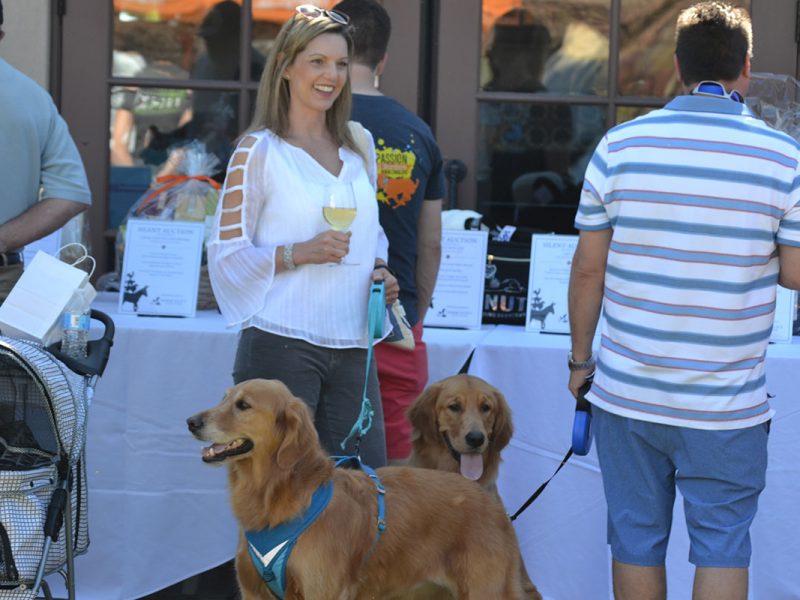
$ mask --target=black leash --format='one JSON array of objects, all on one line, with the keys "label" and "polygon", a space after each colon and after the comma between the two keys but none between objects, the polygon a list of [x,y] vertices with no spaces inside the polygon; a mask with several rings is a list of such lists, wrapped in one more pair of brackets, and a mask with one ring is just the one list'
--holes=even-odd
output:
[{"label": "black leash", "polygon": [[465,362],[462,366],[460,370],[459,369],[458,374],[467,374],[472,359],[475,351],[475,349],[473,349],[470,353]]},{"label": "black leash", "polygon": [[551,477],[543,483],[517,511],[509,517],[512,522],[540,495],[573,454],[586,455],[591,445],[591,406],[585,397],[591,386],[593,373],[581,387],[578,392],[575,420],[573,426],[572,445]]},{"label": "black leash", "polygon": [[571,447],[562,460],[560,464],[548,480],[545,481],[523,504],[514,514],[509,516],[509,517],[512,522],[532,503],[536,500],[550,482],[567,462],[573,454],[573,450]]}]

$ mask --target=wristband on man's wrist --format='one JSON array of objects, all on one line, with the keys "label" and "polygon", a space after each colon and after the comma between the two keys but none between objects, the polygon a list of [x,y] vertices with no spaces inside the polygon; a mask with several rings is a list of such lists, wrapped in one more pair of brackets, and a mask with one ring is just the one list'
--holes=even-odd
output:
[{"label": "wristband on man's wrist", "polygon": [[384,269],[394,276],[396,278],[397,276],[394,270],[389,267],[388,264],[380,263],[375,265],[373,269],[373,270]]},{"label": "wristband on man's wrist", "polygon": [[583,361],[578,361],[574,360],[571,350],[568,355],[568,367],[570,371],[575,371],[587,369],[591,368],[595,366],[595,359],[593,355],[590,355],[589,358]]}]

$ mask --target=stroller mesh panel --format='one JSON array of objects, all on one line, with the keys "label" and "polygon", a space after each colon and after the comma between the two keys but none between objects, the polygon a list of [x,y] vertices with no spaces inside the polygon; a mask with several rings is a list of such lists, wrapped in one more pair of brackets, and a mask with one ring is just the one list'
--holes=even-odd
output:
[{"label": "stroller mesh panel", "polygon": [[[63,451],[72,463],[79,461],[84,446],[87,404],[86,397],[87,383],[83,377],[73,372],[57,360],[39,345],[32,342],[2,338],[0,342],[0,374],[2,369],[19,369],[19,379],[27,379],[27,385],[40,388],[43,408],[49,406],[50,427],[55,433]],[[38,424],[44,425],[44,418],[36,420]],[[20,386],[25,385],[18,380],[14,385]],[[52,449],[44,446],[45,450]]]},{"label": "stroller mesh panel", "polygon": [[51,466],[27,471],[0,472],[0,490],[4,499],[0,506],[0,521],[3,525],[3,530],[0,534],[3,550],[0,560],[0,584],[13,584],[17,578],[24,580],[32,579],[40,560],[44,541],[43,525],[49,501],[54,489],[57,476],[55,464]]},{"label": "stroller mesh panel", "polygon": [[58,441],[48,402],[39,387],[32,382],[30,376],[16,365],[12,364],[4,357],[0,357],[0,470],[26,470],[52,463],[53,458],[58,452]]},{"label": "stroller mesh panel", "polygon": [[33,581],[38,565],[44,560],[44,573],[51,573],[62,568],[66,559],[66,537],[63,526],[47,555],[43,557],[44,527],[48,505],[59,482],[59,464],[68,467],[72,483],[70,488],[71,516],[74,529],[71,541],[76,556],[85,552],[88,546],[88,535],[86,471],[82,458],[86,432],[86,417],[88,401],[88,382],[84,377],[70,370],[40,345],[22,340],[0,337],[0,600],[26,600],[28,591],[17,587],[23,583],[28,587]]}]

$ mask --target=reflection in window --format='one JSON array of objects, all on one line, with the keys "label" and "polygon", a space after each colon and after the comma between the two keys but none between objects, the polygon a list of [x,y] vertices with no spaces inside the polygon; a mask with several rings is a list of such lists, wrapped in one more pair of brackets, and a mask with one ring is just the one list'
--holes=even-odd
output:
[{"label": "reflection in window", "polygon": [[[255,48],[250,48],[247,57],[248,70],[242,74],[241,44],[242,18],[241,0],[191,0],[151,2],[136,0],[115,0],[113,77],[180,80],[242,81],[244,86],[255,87],[266,63],[266,55]],[[221,163],[220,177],[230,154],[231,144],[245,125],[240,117],[239,90],[211,89],[139,88],[125,85],[113,87],[111,95],[111,164],[115,166],[147,165],[157,175],[162,169],[172,149],[194,140],[202,141]],[[284,9],[259,9],[263,19],[285,13]]]},{"label": "reflection in window", "polygon": [[[232,0],[223,0],[212,7],[201,23],[197,33],[203,41],[204,48],[197,57],[192,66],[191,77],[195,79],[240,80],[241,76],[240,65],[241,7]],[[266,57],[255,49],[251,47],[248,79],[257,82],[266,63]]]},{"label": "reflection in window", "polygon": [[157,166],[166,161],[166,150],[160,140],[165,135],[185,125],[191,118],[191,91],[183,89],[118,87],[111,91],[111,135],[110,148],[112,165],[117,166],[149,165]]},{"label": "reflection in window", "polygon": [[145,10],[142,4],[131,0],[115,0],[115,16],[113,26],[113,47],[112,76],[117,77],[149,77],[171,79],[187,79],[193,60],[198,51],[197,24],[174,15],[162,15],[156,10]]},{"label": "reflection in window", "polygon": [[[670,97],[681,93],[673,62],[675,47],[675,24],[680,11],[694,4],[696,0],[622,0],[621,11],[619,71],[618,83],[618,95],[633,96],[643,96]],[[750,9],[750,0],[728,0],[729,4]]]},{"label": "reflection in window", "polygon": [[607,95],[607,82],[609,43],[610,0],[523,0],[520,7],[503,11],[506,3],[483,0],[483,29],[482,46],[481,87],[486,91],[550,92],[561,94]]},{"label": "reflection in window", "polygon": [[557,231],[571,231],[575,209],[586,166],[597,143],[606,130],[605,107],[540,103],[481,102],[479,108],[480,127],[477,170],[479,210],[500,225],[512,224]]},{"label": "reflection in window", "polygon": [[209,110],[197,111],[194,101],[201,91],[171,88],[137,88],[119,87],[112,90],[111,101],[110,161],[112,166],[129,166],[148,167],[153,176],[169,174],[168,159],[175,150],[194,140],[203,141],[207,150],[215,155],[220,163],[218,176],[221,177],[239,131],[237,123],[238,113],[239,93],[230,91],[215,91],[215,102]]}]

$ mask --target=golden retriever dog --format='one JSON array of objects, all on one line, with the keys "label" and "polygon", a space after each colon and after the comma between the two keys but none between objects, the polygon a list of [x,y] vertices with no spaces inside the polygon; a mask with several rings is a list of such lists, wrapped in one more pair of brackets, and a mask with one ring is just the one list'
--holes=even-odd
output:
[{"label": "golden retriever dog", "polygon": [[[469,479],[476,481],[497,499],[498,504],[502,505],[496,486],[502,450],[509,444],[513,431],[510,407],[501,392],[481,378],[464,374],[449,377],[429,386],[409,408],[408,416],[412,426],[412,453],[408,464],[412,466],[458,473]],[[520,555],[520,577],[525,599],[540,600],[541,596],[528,575]],[[447,598],[447,595],[428,593],[430,598],[438,597]],[[421,600],[422,594],[413,597]]]},{"label": "golden retriever dog", "polygon": [[524,598],[517,575],[520,566],[515,533],[501,505],[493,501],[481,487],[459,475],[405,467],[388,467],[376,470],[385,488],[386,529],[376,542],[378,503],[375,483],[360,469],[336,468],[321,447],[308,408],[279,381],[254,379],[230,388],[219,405],[187,419],[189,429],[196,438],[213,444],[203,450],[204,462],[227,465],[232,508],[242,530],[235,563],[242,600],[274,598],[251,560],[243,532],[277,526],[302,514],[308,508],[314,490],[329,481],[334,482],[331,501],[309,528],[301,533],[286,564],[286,600],[356,600],[391,599],[427,580],[445,588],[458,600],[518,600]]}]

